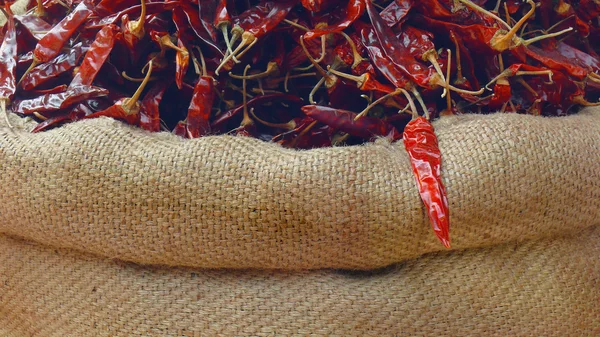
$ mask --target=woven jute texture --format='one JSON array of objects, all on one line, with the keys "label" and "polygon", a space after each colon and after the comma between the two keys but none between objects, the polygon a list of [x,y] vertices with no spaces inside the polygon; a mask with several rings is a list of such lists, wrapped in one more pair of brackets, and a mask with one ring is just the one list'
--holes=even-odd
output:
[{"label": "woven jute texture", "polygon": [[583,230],[573,236],[461,251],[434,253],[374,272],[304,271],[209,271],[144,267],[36,245],[0,236],[0,335],[4,337],[131,336],[416,336],[600,336],[600,226]]},{"label": "woven jute texture", "polygon": [[[217,136],[185,140],[167,133],[151,134],[106,118],[75,123],[40,134],[30,134],[31,123],[14,117],[15,130],[0,126],[0,232],[57,248],[68,248],[135,263],[212,268],[252,268],[309,269],[324,268],[373,269],[443,249],[429,225],[403,144],[380,141],[369,145],[298,151],[246,137]],[[564,235],[600,224],[600,110],[596,109],[568,117],[548,118],[510,114],[474,115],[443,118],[435,123],[443,158],[443,177],[448,193],[453,247],[458,249],[490,246],[508,242]]]}]

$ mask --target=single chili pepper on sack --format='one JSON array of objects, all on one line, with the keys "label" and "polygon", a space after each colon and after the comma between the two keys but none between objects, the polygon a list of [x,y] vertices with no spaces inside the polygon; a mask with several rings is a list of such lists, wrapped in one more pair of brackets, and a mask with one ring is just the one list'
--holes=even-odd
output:
[{"label": "single chili pepper on sack", "polygon": [[423,117],[414,115],[413,119],[405,126],[403,137],[404,144],[409,156],[418,187],[421,198],[427,209],[428,215],[434,231],[437,236],[446,248],[450,248],[449,223],[449,209],[446,191],[441,178],[441,154],[433,127],[426,117]]},{"label": "single chili pepper on sack", "polygon": [[12,127],[8,118],[8,113],[7,108],[14,96],[16,89],[16,73],[18,53],[17,52],[17,45],[15,23],[11,10],[7,2],[1,12],[8,18],[7,27],[0,49],[0,113],[3,114],[8,126]]}]

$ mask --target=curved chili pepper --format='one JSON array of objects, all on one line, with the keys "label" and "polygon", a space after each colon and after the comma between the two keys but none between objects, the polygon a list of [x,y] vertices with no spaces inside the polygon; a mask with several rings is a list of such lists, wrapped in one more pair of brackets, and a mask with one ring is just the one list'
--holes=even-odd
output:
[{"label": "curved chili pepper", "polygon": [[437,138],[434,132],[434,128],[428,120],[422,117],[417,117],[409,122],[404,130],[403,139],[406,149],[409,155],[412,168],[418,185],[420,196],[426,207],[429,218],[435,233],[446,248],[450,248],[449,223],[449,213],[448,202],[445,188],[441,178],[441,153],[438,146]]},{"label": "curved chili pepper", "polygon": [[323,28],[315,29],[306,33],[303,37],[308,40],[324,35],[338,32],[342,31],[347,28],[355,21],[363,15],[365,11],[365,1],[368,2],[371,0],[349,0],[346,11],[346,17],[342,21],[332,25]]},{"label": "curved chili pepper", "polygon": [[66,91],[59,93],[43,95],[33,99],[23,100],[12,104],[13,111],[27,115],[33,114],[35,112],[46,112],[64,109],[75,104],[86,100],[90,98],[105,96],[109,94],[108,90],[102,88],[90,86],[79,86],[68,88]]},{"label": "curved chili pepper", "polygon": [[75,68],[83,54],[85,51],[81,42],[72,47],[67,53],[61,54],[49,61],[34,68],[21,79],[20,87],[26,90],[31,90]]},{"label": "curved chili pepper", "polygon": [[0,46],[0,111],[6,118],[7,125],[11,127],[7,114],[6,106],[10,104],[16,91],[16,76],[18,52],[17,51],[17,38],[14,18],[8,4],[5,4],[5,10],[2,11],[8,19],[6,26],[6,32],[4,35],[2,43]]},{"label": "curved chili pepper", "polygon": [[[187,26],[191,27],[194,32],[199,39],[209,46],[215,51],[221,55],[223,54],[220,47],[216,44],[212,37],[207,33],[201,20],[198,11],[187,1],[182,1],[179,6],[175,7],[172,13],[174,22],[179,23],[180,26]],[[188,24],[184,24],[185,20]]]},{"label": "curved chili pepper", "polygon": [[115,25],[107,25],[97,33],[96,38],[87,52],[79,69],[69,86],[74,86],[81,85],[90,86],[93,82],[104,63],[110,54],[118,37],[119,28]]},{"label": "curved chili pepper", "polygon": [[312,118],[322,123],[329,125],[331,128],[336,129],[351,135],[365,139],[371,139],[375,137],[387,137],[393,140],[398,140],[403,136],[392,125],[380,119],[366,116],[362,117],[356,121],[357,114],[353,112],[345,110],[316,105],[306,105],[302,107],[303,113]]}]

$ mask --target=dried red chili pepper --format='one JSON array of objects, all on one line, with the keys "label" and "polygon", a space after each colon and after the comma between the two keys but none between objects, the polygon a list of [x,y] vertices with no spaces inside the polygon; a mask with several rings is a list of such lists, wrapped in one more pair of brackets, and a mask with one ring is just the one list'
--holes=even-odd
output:
[{"label": "dried red chili pepper", "polygon": [[25,27],[32,36],[38,40],[40,40],[46,33],[52,29],[51,25],[39,17],[35,15],[29,14],[23,15],[14,15],[14,19]]},{"label": "dried red chili pepper", "polygon": [[4,35],[2,43],[0,46],[0,112],[5,116],[7,125],[12,127],[8,118],[8,113],[6,108],[11,102],[16,91],[16,79],[17,59],[18,55],[17,48],[17,41],[14,17],[13,16],[9,5],[5,3],[5,7],[1,12],[7,17],[6,32]]},{"label": "dried red chili pepper", "polygon": [[406,149],[409,155],[411,164],[418,186],[420,196],[426,207],[429,218],[435,233],[445,247],[450,248],[449,223],[449,211],[447,195],[444,185],[441,178],[441,154],[436,136],[432,125],[425,117],[416,117],[408,123],[404,130],[403,139]]},{"label": "dried red chili pepper", "polygon": [[395,0],[390,3],[387,7],[380,12],[380,15],[385,22],[388,26],[392,27],[400,23],[406,16],[413,6],[414,0]]},{"label": "dried red chili pepper", "polygon": [[211,132],[210,121],[209,121],[213,104],[215,92],[213,78],[207,75],[205,62],[201,53],[200,55],[202,62],[202,74],[195,86],[191,102],[189,106],[186,119],[177,125],[173,132],[178,135],[188,138],[197,138],[207,135]]},{"label": "dried red chili pepper", "polygon": [[365,11],[365,1],[371,1],[369,0],[349,0],[346,10],[346,17],[342,21],[332,25],[321,28],[314,29],[306,33],[303,37],[308,40],[328,34],[340,32],[347,28],[362,15]]},{"label": "dried red chili pepper", "polygon": [[168,82],[161,82],[151,88],[144,97],[141,103],[140,116],[140,127],[148,131],[155,132],[159,132],[161,128],[160,125],[160,111],[159,106],[170,83]]},{"label": "dried red chili pepper", "polygon": [[140,40],[144,37],[145,33],[145,26],[147,11],[146,0],[141,0],[141,11],[140,16],[138,20],[130,21],[128,14],[124,14],[121,19],[122,20],[122,24],[121,28],[122,32],[122,39],[125,43],[128,48],[133,52],[137,49],[136,47]]},{"label": "dried red chili pepper", "polygon": [[138,102],[144,89],[148,82],[152,73],[153,67],[152,60],[148,64],[148,69],[145,78],[136,91],[131,97],[123,98],[119,99],[114,105],[106,109],[84,117],[84,119],[88,119],[100,117],[108,117],[123,120],[131,125],[139,125],[141,117],[140,111],[142,105]]},{"label": "dried red chili pepper", "polygon": [[35,112],[46,112],[55,111],[67,108],[75,104],[86,100],[90,98],[104,96],[108,95],[109,91],[102,88],[90,86],[79,86],[69,88],[64,92],[40,96],[33,99],[19,101],[13,103],[12,107],[15,112],[27,115],[33,114]]},{"label": "dried red chili pepper", "polygon": [[107,25],[99,31],[93,43],[87,52],[80,67],[74,77],[70,85],[71,86],[83,85],[90,86],[93,82],[105,62],[110,54],[118,37],[119,28],[114,25]]},{"label": "dried red chili pepper", "polygon": [[90,6],[91,6],[88,0],[84,0],[67,16],[57,24],[41,39],[39,41],[34,50],[34,56],[33,61],[29,69],[26,73],[28,72],[40,63],[44,63],[49,61],[58,55],[63,47],[74,33],[85,21],[92,13]]},{"label": "dried red chili pepper", "polygon": [[61,54],[49,61],[34,68],[21,79],[20,86],[23,90],[29,91],[45,83],[54,79],[76,67],[80,59],[84,53],[84,49],[81,42],[72,47],[67,53]]}]

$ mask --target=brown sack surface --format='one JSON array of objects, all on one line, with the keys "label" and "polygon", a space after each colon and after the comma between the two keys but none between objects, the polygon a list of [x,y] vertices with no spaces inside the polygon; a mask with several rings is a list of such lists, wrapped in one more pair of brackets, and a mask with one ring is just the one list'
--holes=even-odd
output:
[{"label": "brown sack surface", "polygon": [[307,271],[303,272],[251,271],[209,271],[144,267],[36,245],[0,236],[0,335],[6,337],[43,336],[112,336],[358,336],[600,336],[600,227],[583,230],[575,236],[443,253],[435,253],[375,272]]},{"label": "brown sack surface", "polygon": [[[0,232],[59,248],[69,248],[137,263],[212,268],[341,268],[368,269],[384,266],[427,253],[444,249],[429,225],[402,142],[391,144],[381,141],[374,144],[303,151],[291,150],[250,138],[222,136],[185,140],[166,133],[151,134],[105,118],[71,124],[45,133],[29,134],[30,125],[15,117],[16,130],[0,127]],[[451,210],[451,239],[454,248],[482,247],[513,241],[561,235],[600,224],[600,109],[560,118],[547,118],[508,114],[443,118],[435,123],[443,158],[443,174]]]}]

